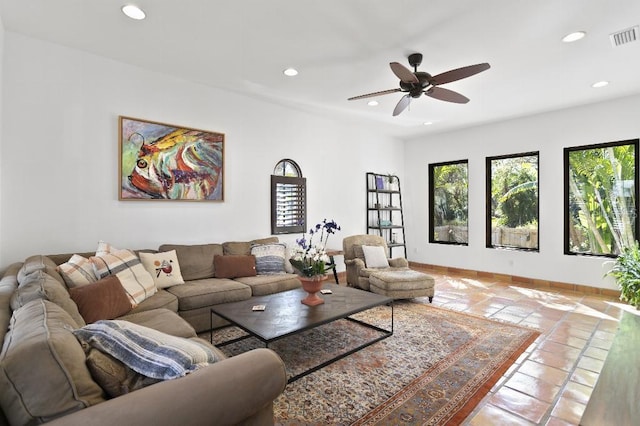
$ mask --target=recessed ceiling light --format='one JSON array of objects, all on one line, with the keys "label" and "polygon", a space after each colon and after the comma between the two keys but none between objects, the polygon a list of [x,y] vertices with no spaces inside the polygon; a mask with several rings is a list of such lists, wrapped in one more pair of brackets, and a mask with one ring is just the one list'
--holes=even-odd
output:
[{"label": "recessed ceiling light", "polygon": [[375,106],[379,105],[378,101],[374,100],[372,100],[367,103],[368,106]]},{"label": "recessed ceiling light", "polygon": [[137,6],[130,4],[122,7],[122,12],[127,16],[132,19],[136,20],[140,20],[145,19],[146,15],[144,11]]},{"label": "recessed ceiling light", "polygon": [[577,41],[585,37],[586,36],[586,32],[582,31],[578,31],[565,35],[562,39],[563,42],[568,43]]},{"label": "recessed ceiling light", "polygon": [[601,88],[606,86],[610,83],[607,81],[598,81],[600,82],[593,83],[592,86],[594,88]]},{"label": "recessed ceiling light", "polygon": [[425,126],[429,126],[433,124],[433,122],[429,121],[425,122],[422,124]]},{"label": "recessed ceiling light", "polygon": [[296,69],[292,68],[288,68],[283,71],[283,72],[285,75],[290,77],[298,75],[298,71]]}]

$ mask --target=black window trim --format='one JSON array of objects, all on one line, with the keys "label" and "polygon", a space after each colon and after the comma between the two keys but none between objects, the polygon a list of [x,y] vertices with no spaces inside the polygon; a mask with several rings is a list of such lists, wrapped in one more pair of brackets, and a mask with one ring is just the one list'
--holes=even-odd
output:
[{"label": "black window trim", "polygon": [[605,148],[626,145],[634,145],[634,156],[635,178],[634,190],[635,204],[634,212],[635,214],[635,239],[638,241],[640,229],[639,203],[640,191],[639,167],[640,163],[640,139],[625,140],[568,147],[563,148],[563,163],[564,197],[563,201],[564,219],[564,244],[563,251],[565,255],[572,256],[576,256],[606,258],[617,258],[617,254],[578,253],[570,251],[570,232],[569,191],[569,156],[571,152],[592,149]]},{"label": "black window trim", "polygon": [[[429,210],[429,243],[434,244],[440,244],[460,246],[468,246],[469,242],[467,237],[467,242],[443,241],[437,241],[434,237],[435,228],[434,217],[434,205],[435,201],[434,192],[435,188],[434,185],[433,172],[435,167],[460,164],[467,164],[467,202],[469,195],[469,186],[468,169],[469,159],[464,159],[462,160],[458,160],[435,163],[430,163],[428,166],[429,180],[428,196]],[[469,213],[467,210],[467,231],[469,227]]]},{"label": "black window trim", "polygon": [[[509,250],[527,252],[540,252],[540,238],[541,234],[540,229],[540,151],[531,151],[526,152],[488,157],[485,158],[486,185],[485,212],[486,227],[485,230],[485,240],[486,248],[501,250]],[[538,199],[536,216],[538,220],[537,231],[538,242],[536,248],[517,247],[507,246],[494,246],[492,243],[492,222],[491,201],[492,177],[491,162],[494,160],[522,157],[537,156],[538,164],[537,184],[538,192]]]}]

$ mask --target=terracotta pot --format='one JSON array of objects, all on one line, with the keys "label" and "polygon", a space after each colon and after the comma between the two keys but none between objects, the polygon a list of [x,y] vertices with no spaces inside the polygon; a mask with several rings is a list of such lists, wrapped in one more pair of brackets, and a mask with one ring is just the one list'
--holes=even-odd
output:
[{"label": "terracotta pot", "polygon": [[323,283],[327,278],[325,275],[317,275],[312,277],[298,276],[302,284],[302,288],[308,293],[307,297],[301,300],[301,304],[302,303],[309,306],[314,306],[319,305],[324,303],[324,300],[316,294],[322,289]]}]

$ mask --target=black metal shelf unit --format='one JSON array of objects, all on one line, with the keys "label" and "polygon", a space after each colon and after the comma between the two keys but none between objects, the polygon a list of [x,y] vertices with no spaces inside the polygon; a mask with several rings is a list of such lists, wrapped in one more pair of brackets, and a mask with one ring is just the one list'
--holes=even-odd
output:
[{"label": "black metal shelf unit", "polygon": [[402,248],[404,257],[406,258],[406,251],[404,222],[400,181],[398,177],[394,175],[366,172],[366,179],[367,190],[366,197],[366,225],[368,234],[376,234],[382,236],[385,240],[389,249],[389,257],[394,257],[394,249],[398,248]]}]

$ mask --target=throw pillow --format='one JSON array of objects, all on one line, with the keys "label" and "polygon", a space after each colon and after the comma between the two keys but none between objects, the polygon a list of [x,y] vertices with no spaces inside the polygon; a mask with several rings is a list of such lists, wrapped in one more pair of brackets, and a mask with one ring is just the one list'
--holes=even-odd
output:
[{"label": "throw pillow", "polygon": [[380,246],[361,246],[364,254],[365,262],[367,268],[385,268],[389,267],[389,265],[386,253],[384,247]]},{"label": "throw pillow", "polygon": [[160,380],[147,377],[140,374],[134,371],[118,360],[107,354],[96,349],[91,348],[88,354],[86,363],[92,377],[111,399],[159,382]]},{"label": "throw pillow", "polygon": [[118,278],[116,275],[111,275],[100,280],[95,283],[88,285],[70,289],[71,298],[76,304],[81,315],[87,324],[95,322],[99,320],[112,319],[122,316],[129,312],[132,308],[129,298]]},{"label": "throw pillow", "polygon": [[165,288],[176,285],[184,284],[184,280],[182,276],[176,252],[175,250],[171,250],[171,251],[159,253],[148,253],[140,252],[139,255],[141,261],[146,270],[151,274],[157,288]]},{"label": "throw pillow", "polygon": [[100,279],[104,278],[110,275],[116,275],[120,281],[130,300],[133,308],[143,301],[158,292],[152,277],[143,266],[137,256],[128,250],[119,250],[112,253],[99,256],[94,256],[89,259],[94,266],[96,274]]},{"label": "throw pillow", "polygon": [[286,257],[286,245],[281,243],[273,243],[275,244],[254,245],[251,249],[251,255],[255,256],[256,273],[260,275],[268,275],[281,274],[285,273],[285,262],[289,263]]},{"label": "throw pillow", "polygon": [[75,253],[67,262],[62,264],[57,267],[57,271],[61,274],[68,288],[78,287],[90,284],[97,281],[92,264],[88,259]]},{"label": "throw pillow", "polygon": [[72,331],[80,341],[106,353],[117,359],[136,372],[148,377],[165,380],[181,377],[199,368],[218,361],[217,357],[211,349],[196,341],[169,335],[149,328],[125,321],[115,320],[103,320]]},{"label": "throw pillow", "polygon": [[105,254],[109,254],[121,250],[104,241],[100,240],[98,243],[98,246],[96,250],[96,256],[100,256]]},{"label": "throw pillow", "polygon": [[215,255],[214,260],[215,278],[232,278],[254,276],[256,275],[256,266],[255,257],[251,255]]}]

